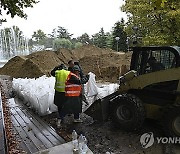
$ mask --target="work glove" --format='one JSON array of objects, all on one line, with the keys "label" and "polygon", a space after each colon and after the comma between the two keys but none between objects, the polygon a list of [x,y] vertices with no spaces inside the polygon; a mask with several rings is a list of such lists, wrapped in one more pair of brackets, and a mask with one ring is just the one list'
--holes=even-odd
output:
[{"label": "work glove", "polygon": [[89,75],[87,75],[83,76],[83,78],[81,79],[81,83],[84,84],[86,84],[87,83],[89,79]]},{"label": "work glove", "polygon": [[87,80],[89,80],[90,75],[88,75],[90,74],[86,75]]}]

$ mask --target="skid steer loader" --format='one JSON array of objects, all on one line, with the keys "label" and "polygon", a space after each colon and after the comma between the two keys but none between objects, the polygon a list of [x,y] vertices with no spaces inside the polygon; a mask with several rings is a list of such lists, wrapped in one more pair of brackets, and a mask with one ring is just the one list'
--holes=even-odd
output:
[{"label": "skid steer loader", "polygon": [[162,127],[166,135],[171,136],[180,136],[180,47],[171,47],[133,47],[132,50],[133,52],[131,60],[130,71],[125,74],[119,78],[119,89],[114,93],[101,99],[95,101],[85,112],[88,115],[96,119],[100,119],[105,121],[110,118],[116,126],[126,130],[132,131],[140,128],[144,122],[145,118],[149,118],[158,120],[162,123]]}]

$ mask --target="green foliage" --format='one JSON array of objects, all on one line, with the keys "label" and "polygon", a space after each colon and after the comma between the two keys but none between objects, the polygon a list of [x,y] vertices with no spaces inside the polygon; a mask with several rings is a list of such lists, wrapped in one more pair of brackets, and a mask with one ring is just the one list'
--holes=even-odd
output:
[{"label": "green foliage", "polygon": [[32,38],[34,38],[37,44],[43,45],[45,43],[46,35],[43,31],[39,29],[38,31],[37,29],[37,31],[33,33]]},{"label": "green foliage", "polygon": [[81,42],[83,44],[90,44],[91,42],[89,35],[86,33],[82,34],[79,38],[78,36],[77,41]]},{"label": "green foliage", "polygon": [[58,26],[57,33],[57,38],[60,38],[71,39],[71,36],[74,34],[70,34],[67,29],[63,28],[65,27]]},{"label": "green foliage", "polygon": [[49,34],[50,37],[55,39],[58,38],[62,38],[69,39],[70,40],[73,34],[70,34],[67,29],[63,28],[65,27],[58,26],[58,28],[54,28],[51,34]]},{"label": "green foliage", "polygon": [[22,18],[27,18],[27,16],[24,12],[23,10],[24,8],[33,7],[33,4],[35,4],[39,2],[35,0],[1,0],[0,3],[1,4],[0,11],[0,15],[2,15],[2,10],[5,10],[5,12],[7,15],[11,15],[12,18],[16,15]]},{"label": "green foliage", "polygon": [[107,37],[105,33],[103,28],[101,28],[99,32],[100,33],[97,33],[93,35],[92,36],[93,44],[101,48],[106,48],[107,46],[107,45],[106,41],[107,43]]},{"label": "green foliage", "polygon": [[165,5],[165,3],[169,0],[152,0],[152,2],[154,6],[154,7],[158,8],[166,6]]},{"label": "green foliage", "polygon": [[74,48],[78,48],[84,45],[80,42],[78,42],[76,43],[75,44]]},{"label": "green foliage", "polygon": [[63,38],[58,38],[54,40],[53,41],[53,49],[56,50],[60,49],[61,48],[71,49],[72,47],[72,42],[71,44],[70,40]]},{"label": "green foliage", "polygon": [[45,48],[52,48],[53,46],[53,40],[55,39],[47,37],[44,39],[44,44],[43,44]]},{"label": "green foliage", "polygon": [[[136,32],[136,36],[140,37],[142,42],[142,45],[180,45],[180,1],[176,0],[167,0],[167,2],[163,1],[164,4],[163,7],[156,7],[152,1],[147,2],[147,0],[126,0],[125,4],[122,8],[122,10],[128,14],[128,19],[126,31],[127,32],[129,37],[132,39]],[[133,31],[131,27],[138,26],[138,31]]]},{"label": "green foliage", "polygon": [[[127,35],[125,31],[124,30],[124,21],[122,18],[121,22],[116,22],[114,28],[113,26],[112,39],[113,37],[112,42],[112,49],[115,50],[122,51],[126,52],[127,50]],[[119,39],[120,40],[116,40],[117,36]]]},{"label": "green foliage", "polygon": [[50,38],[54,38],[53,39],[57,38],[57,32],[56,31],[58,30],[54,29],[53,30],[51,34],[48,34]]},{"label": "green foliage", "polygon": [[106,39],[106,45],[108,48],[112,48],[113,37],[111,33],[109,32],[107,32],[106,35],[107,36]]}]

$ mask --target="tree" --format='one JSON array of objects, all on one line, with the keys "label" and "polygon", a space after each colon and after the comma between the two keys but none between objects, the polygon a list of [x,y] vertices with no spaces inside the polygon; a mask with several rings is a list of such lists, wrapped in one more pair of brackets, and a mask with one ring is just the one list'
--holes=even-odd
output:
[{"label": "tree", "polygon": [[[113,28],[112,37],[113,35],[112,45],[112,49],[115,50],[122,51],[126,52],[127,50],[127,35],[125,31],[124,30],[124,19],[121,19],[121,22],[117,21],[119,22],[116,22],[114,27]],[[117,36],[119,39],[120,40],[117,40]]]},{"label": "tree", "polygon": [[153,6],[157,8],[164,7],[166,2],[168,1],[166,0],[151,0],[151,2],[155,5]]},{"label": "tree", "polygon": [[106,35],[107,36],[106,39],[106,45],[107,47],[112,49],[113,36],[112,35],[110,32],[107,32]]},{"label": "tree", "polygon": [[89,35],[86,33],[82,34],[79,38],[78,36],[77,41],[81,42],[83,44],[90,44],[91,42]]},{"label": "tree", "polygon": [[106,41],[107,37],[105,33],[103,28],[101,28],[99,32],[100,33],[97,33],[93,35],[92,36],[92,40],[93,44],[101,48],[106,48],[107,46]]},{"label": "tree", "polygon": [[76,43],[75,44],[74,48],[78,48],[84,45],[80,42],[78,42]]},{"label": "tree", "polygon": [[60,38],[71,39],[71,36],[74,34],[70,34],[67,29],[63,28],[65,27],[58,26],[57,33],[57,38]]},{"label": "tree", "polygon": [[68,39],[62,38],[61,39],[57,38],[58,39],[53,40],[53,49],[56,50],[60,49],[61,48],[71,49],[72,48],[72,44]]},{"label": "tree", "polygon": [[55,29],[54,28],[51,34],[48,34],[50,38],[54,38],[53,39],[57,38],[57,30]]},{"label": "tree", "polygon": [[147,0],[126,0],[125,4],[123,5],[121,9],[128,14],[128,19],[126,31],[127,32],[129,37],[132,37],[134,32],[133,33],[132,27],[136,26],[137,28],[138,26],[138,36],[140,36],[142,41],[142,45],[180,45],[180,6],[180,1],[176,0],[168,0],[164,6],[159,8],[155,7],[154,3],[152,2],[155,1],[155,0],[149,1],[147,4]]},{"label": "tree", "polygon": [[41,44],[41,45],[45,43],[46,35],[43,31],[39,29],[38,31],[37,29],[37,31],[33,33],[32,38],[34,38],[37,43],[37,44]]},{"label": "tree", "polygon": [[[3,11],[1,10],[5,10],[5,12],[7,15],[11,15],[12,18],[16,15],[22,18],[27,18],[27,16],[24,12],[23,10],[24,8],[33,7],[33,4],[35,4],[39,2],[35,0],[1,0],[0,2],[1,6],[0,11],[0,15],[4,15],[2,13]],[[5,18],[4,20],[2,19],[1,21],[5,21]]]}]

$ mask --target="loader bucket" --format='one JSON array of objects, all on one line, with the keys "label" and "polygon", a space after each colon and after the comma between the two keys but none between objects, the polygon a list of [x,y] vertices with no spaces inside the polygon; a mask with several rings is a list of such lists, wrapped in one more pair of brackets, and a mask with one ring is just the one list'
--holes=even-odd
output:
[{"label": "loader bucket", "polygon": [[88,115],[94,119],[100,121],[107,121],[109,116],[110,110],[110,100],[118,95],[118,92],[115,92],[101,99],[99,99],[94,102],[86,109],[84,113]]}]

